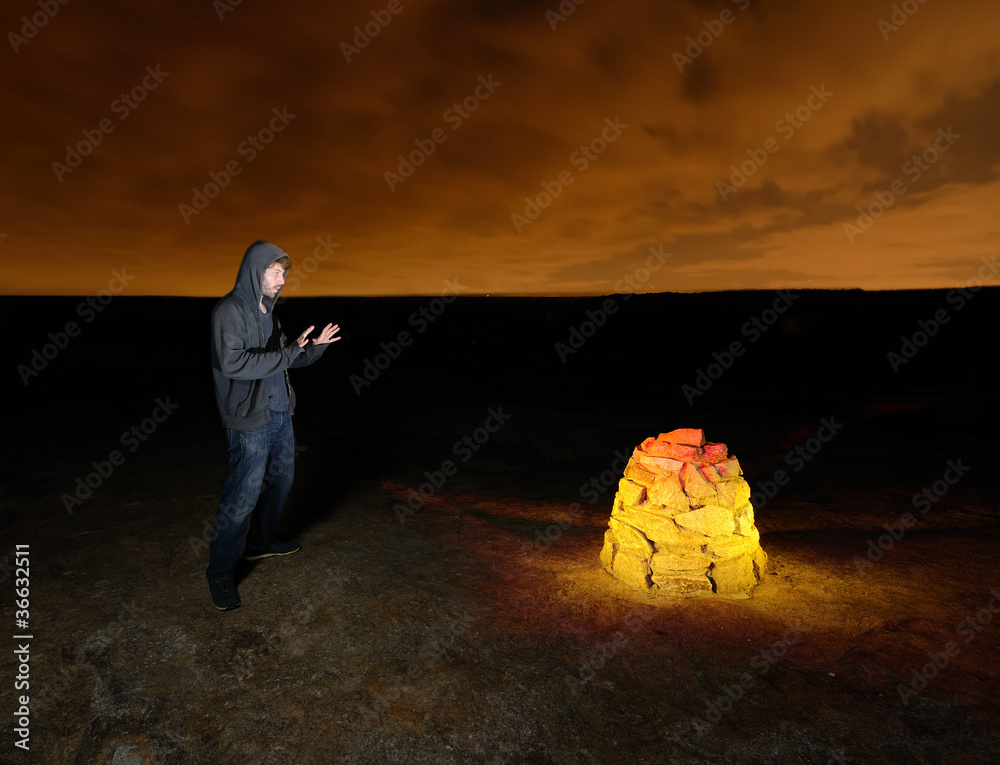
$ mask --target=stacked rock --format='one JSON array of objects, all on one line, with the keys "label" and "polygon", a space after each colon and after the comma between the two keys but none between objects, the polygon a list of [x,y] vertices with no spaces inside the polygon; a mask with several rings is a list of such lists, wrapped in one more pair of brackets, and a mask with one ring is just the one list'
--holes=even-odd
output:
[{"label": "stacked rock", "polygon": [[631,586],[651,593],[677,596],[708,595],[745,596],[760,578],[766,561],[755,525],[749,489],[737,459],[729,455],[725,443],[706,443],[701,429],[678,429],[647,440],[635,449],[620,481],[601,555],[601,564],[613,576]]}]

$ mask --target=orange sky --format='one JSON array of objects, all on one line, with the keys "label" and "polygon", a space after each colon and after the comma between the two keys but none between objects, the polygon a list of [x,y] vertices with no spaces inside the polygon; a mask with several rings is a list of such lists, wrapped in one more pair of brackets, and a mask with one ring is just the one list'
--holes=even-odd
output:
[{"label": "orange sky", "polygon": [[[852,0],[811,3],[769,0],[661,2],[626,0],[408,0],[320,3],[206,0],[54,4],[14,0],[2,10],[3,171],[0,180],[0,244],[7,294],[93,294],[109,287],[115,270],[128,276],[124,294],[221,295],[231,287],[241,255],[252,240],[269,238],[291,254],[296,275],[285,295],[436,294],[456,283],[468,294],[605,294],[630,278],[640,291],[694,291],[776,287],[881,289],[951,287],[967,283],[1000,248],[1000,10],[994,0],[909,0],[896,6]],[[885,202],[886,213],[859,223],[859,209]],[[398,155],[413,153],[419,163],[405,179]],[[647,259],[660,249],[673,255],[647,274]],[[354,27],[379,31],[362,49]],[[214,197],[196,212],[196,188]],[[732,176],[731,165],[745,165],[751,177]]]}]

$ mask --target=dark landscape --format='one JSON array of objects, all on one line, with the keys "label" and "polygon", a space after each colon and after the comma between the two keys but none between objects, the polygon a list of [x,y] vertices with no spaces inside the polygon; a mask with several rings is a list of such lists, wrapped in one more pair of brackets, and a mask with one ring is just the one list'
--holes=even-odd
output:
[{"label": "dark landscape", "polygon": [[[302,552],[244,567],[240,609],[217,613],[206,586],[207,539],[226,471],[225,437],[212,398],[208,334],[213,299],[114,297],[98,310],[84,298],[7,298],[15,324],[6,371],[14,424],[4,444],[0,559],[4,622],[15,636],[15,545],[30,545],[30,690],[13,690],[18,666],[5,651],[2,705],[5,722],[0,763],[144,763],[994,763],[1000,761],[1000,510],[997,503],[997,336],[1000,290],[965,291],[759,291],[573,298],[289,298],[277,308],[287,335],[333,320],[343,336],[314,367],[291,371],[298,399],[296,483],[283,516],[284,535],[302,543]],[[701,428],[738,458],[751,489],[767,567],[750,598],[655,598],[633,591],[601,569],[599,556],[623,462],[645,438],[677,428]],[[30,695],[30,752],[14,746],[19,695]],[[815,448],[823,424],[835,435]]]}]

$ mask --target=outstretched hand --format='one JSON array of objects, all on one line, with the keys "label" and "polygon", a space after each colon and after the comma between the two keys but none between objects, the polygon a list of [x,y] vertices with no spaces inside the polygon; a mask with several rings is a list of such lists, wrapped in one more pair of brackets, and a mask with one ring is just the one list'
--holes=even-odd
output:
[{"label": "outstretched hand", "polygon": [[[342,338],[334,336],[340,331],[340,326],[331,324],[326,325],[317,337],[312,338],[312,344],[317,345],[328,344],[339,340]],[[312,324],[298,337],[297,342],[300,347],[304,347],[308,341],[308,335],[316,327]]]}]

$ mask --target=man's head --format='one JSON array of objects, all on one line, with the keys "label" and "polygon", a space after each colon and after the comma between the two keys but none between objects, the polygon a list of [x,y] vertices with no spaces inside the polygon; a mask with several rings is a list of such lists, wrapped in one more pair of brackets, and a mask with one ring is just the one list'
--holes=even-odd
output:
[{"label": "man's head", "polygon": [[273,299],[277,296],[286,279],[284,279],[286,272],[290,269],[291,263],[289,256],[285,255],[268,265],[264,272],[262,280],[262,297]]}]

